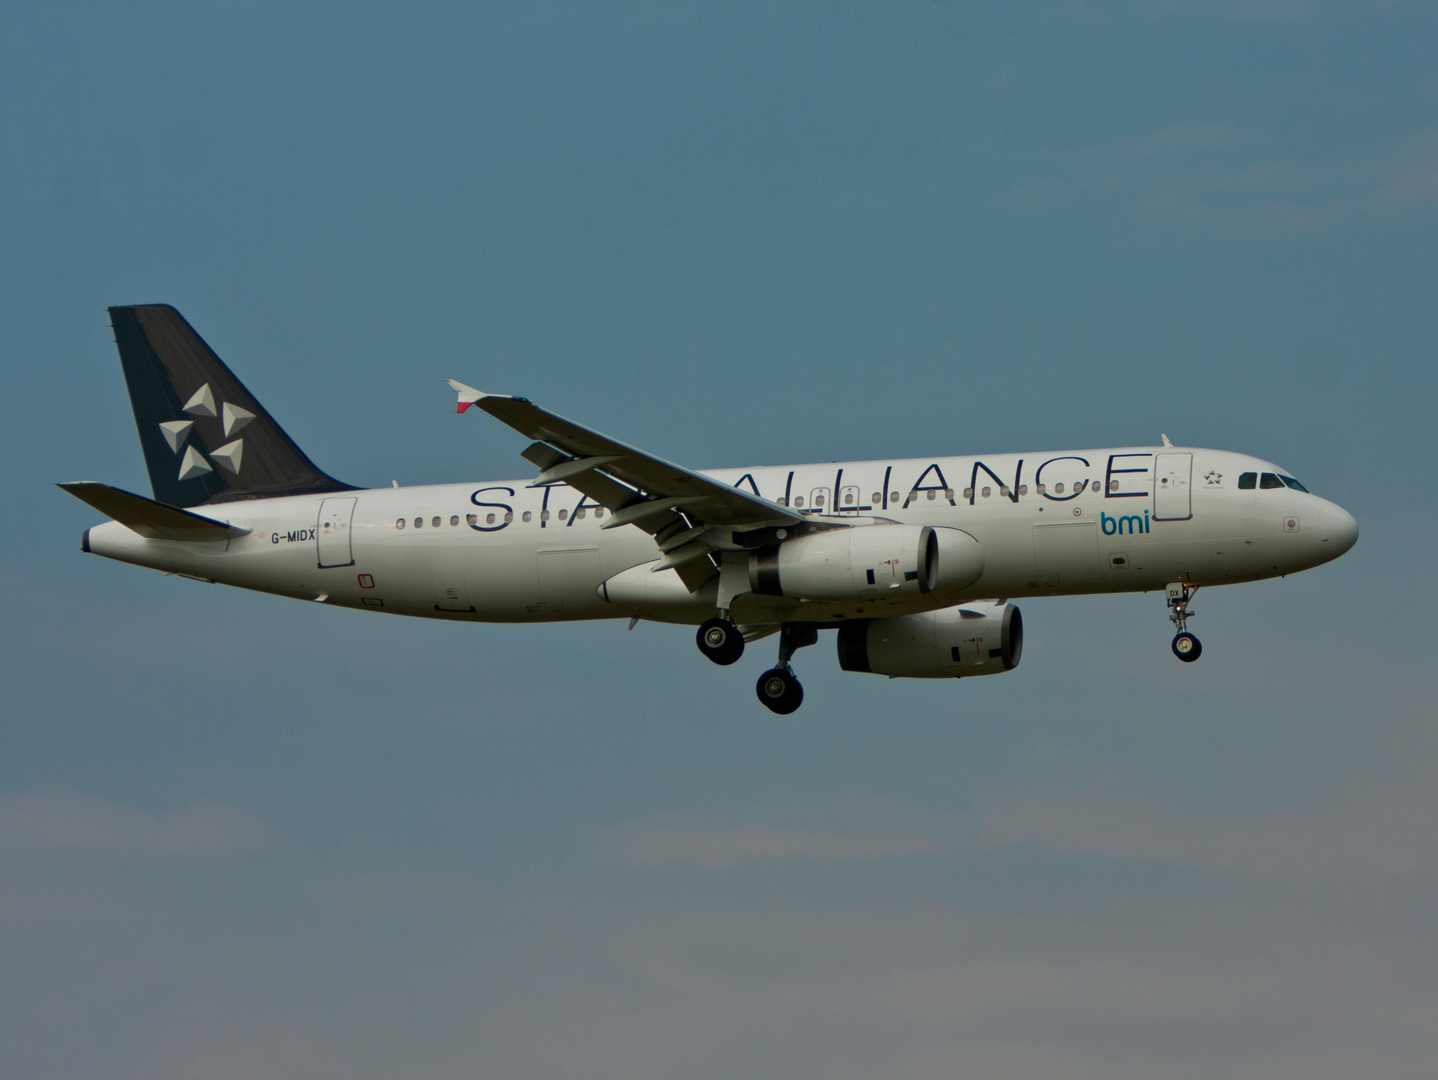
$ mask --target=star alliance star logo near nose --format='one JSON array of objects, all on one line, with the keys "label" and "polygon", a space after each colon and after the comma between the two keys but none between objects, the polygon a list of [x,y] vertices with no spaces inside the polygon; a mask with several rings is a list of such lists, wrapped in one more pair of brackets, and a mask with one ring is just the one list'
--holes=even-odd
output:
[{"label": "star alliance star logo near nose", "polygon": [[[229,439],[256,418],[254,413],[229,403],[222,403],[217,414],[215,398],[207,381],[189,398],[182,410],[191,417],[220,419],[224,438]],[[183,447],[178,477],[182,481],[194,478],[214,470],[201,452],[194,445],[186,446],[186,442],[194,428],[194,420],[163,421],[158,425],[170,449],[179,456]],[[235,438],[209,453],[209,459],[233,475],[239,475],[243,453],[243,439]]]}]

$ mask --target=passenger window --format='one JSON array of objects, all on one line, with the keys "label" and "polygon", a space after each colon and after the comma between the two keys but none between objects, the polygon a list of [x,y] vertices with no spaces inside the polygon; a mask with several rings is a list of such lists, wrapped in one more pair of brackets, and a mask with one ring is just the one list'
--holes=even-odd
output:
[{"label": "passenger window", "polygon": [[986,498],[990,497],[991,493],[991,489],[988,485],[982,488],[981,493],[982,497]]},{"label": "passenger window", "polygon": [[597,520],[603,518],[605,510],[605,508],[601,507],[596,507],[595,510],[595,517]]},{"label": "passenger window", "polygon": [[802,508],[804,504],[803,496],[798,496],[794,498],[794,504],[795,508]]},{"label": "passenger window", "polygon": [[973,488],[971,487],[963,490],[962,495],[965,500],[972,500],[974,492]]},{"label": "passenger window", "polygon": [[877,492],[874,492],[871,497],[871,502],[874,506],[880,504],[882,500],[881,493]]},{"label": "passenger window", "polygon": [[930,501],[934,501],[937,492],[933,489],[929,489],[927,492],[927,499]]},{"label": "passenger window", "polygon": [[576,510],[575,515],[574,515],[576,519],[584,519],[587,514],[587,509],[581,508]]},{"label": "passenger window", "polygon": [[486,515],[486,524],[491,525],[495,523],[495,515],[492,513]]},{"label": "passenger window", "polygon": [[1280,474],[1280,478],[1287,487],[1302,492],[1309,493],[1307,488],[1294,478]]},{"label": "passenger window", "polygon": [[900,502],[900,498],[899,493],[895,491],[890,493],[890,503],[896,503]]},{"label": "passenger window", "polygon": [[432,527],[438,528],[441,524],[441,518],[437,516],[432,519]]},{"label": "passenger window", "polygon": [[459,522],[459,519],[457,515],[453,515],[450,519],[450,523],[451,527],[457,526]]},{"label": "passenger window", "polygon": [[547,522],[550,517],[550,512],[546,510],[542,510],[540,516],[541,522]]},{"label": "passenger window", "polygon": [[1241,490],[1250,490],[1256,488],[1257,474],[1253,472],[1248,472],[1240,475],[1238,482],[1238,488]]},{"label": "passenger window", "polygon": [[417,529],[422,528],[424,523],[423,518],[418,517],[414,519],[414,527]]},{"label": "passenger window", "polygon": [[513,519],[513,512],[506,512],[503,519],[505,523],[512,523]]},{"label": "passenger window", "polygon": [[1283,482],[1279,479],[1277,475],[1269,473],[1262,473],[1260,480],[1260,489],[1279,489],[1284,487]]},{"label": "passenger window", "polygon": [[1058,494],[1063,494],[1065,490],[1065,486],[1063,482],[1059,482],[1055,484],[1055,492]]},{"label": "passenger window", "polygon": [[1020,485],[1018,488],[1018,493],[1021,497],[1028,494],[1028,485]]},{"label": "passenger window", "polygon": [[822,508],[825,504],[825,497],[821,495],[814,498],[813,503],[816,508]]},{"label": "passenger window", "polygon": [[474,526],[477,524],[477,515],[473,514],[468,514],[466,518],[467,525]]},{"label": "passenger window", "polygon": [[567,520],[568,511],[563,509],[559,511],[558,516],[561,521]]},{"label": "passenger window", "polygon": [[522,522],[527,523],[531,522],[532,518],[532,513],[529,511],[524,511],[521,518]]},{"label": "passenger window", "polygon": [[396,528],[400,530],[404,529],[406,524],[406,520],[402,518],[397,520],[396,524]]}]

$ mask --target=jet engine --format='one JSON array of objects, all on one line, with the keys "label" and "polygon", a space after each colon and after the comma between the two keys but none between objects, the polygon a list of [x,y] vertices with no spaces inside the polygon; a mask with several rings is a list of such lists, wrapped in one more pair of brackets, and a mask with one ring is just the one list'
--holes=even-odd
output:
[{"label": "jet engine", "polygon": [[838,659],[842,670],[912,678],[941,678],[992,674],[1011,670],[1019,664],[1024,633],[1019,609],[1012,604],[986,601],[904,616],[851,621],[840,628],[838,636]]},{"label": "jet engine", "polygon": [[824,600],[857,600],[948,593],[976,582],[984,570],[983,548],[972,535],[957,529],[907,525],[878,525],[824,530],[755,551],[750,559],[750,586],[755,593]]}]

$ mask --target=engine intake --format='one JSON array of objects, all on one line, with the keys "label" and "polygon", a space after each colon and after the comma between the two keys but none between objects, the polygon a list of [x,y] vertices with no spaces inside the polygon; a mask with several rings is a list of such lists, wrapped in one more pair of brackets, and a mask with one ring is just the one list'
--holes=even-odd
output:
[{"label": "engine intake", "polygon": [[1020,610],[1012,604],[986,601],[917,614],[850,622],[841,627],[838,636],[838,660],[842,670],[912,678],[941,678],[993,674],[1011,670],[1019,664],[1024,639]]},{"label": "engine intake", "polygon": [[873,525],[820,531],[760,549],[751,556],[749,571],[751,589],[756,593],[808,599],[853,600],[949,593],[976,582],[984,570],[983,548],[971,534],[955,529],[908,525]]}]

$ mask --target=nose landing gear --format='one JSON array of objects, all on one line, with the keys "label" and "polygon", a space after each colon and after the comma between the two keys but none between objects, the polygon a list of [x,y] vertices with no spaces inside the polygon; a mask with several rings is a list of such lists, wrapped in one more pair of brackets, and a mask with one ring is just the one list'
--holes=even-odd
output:
[{"label": "nose landing gear", "polygon": [[817,643],[817,629],[813,623],[786,623],[781,626],[778,661],[777,666],[763,673],[756,684],[756,693],[761,703],[776,714],[787,715],[794,712],[803,702],[803,689],[790,667],[791,656],[797,649]]},{"label": "nose landing gear", "polygon": [[1202,650],[1201,644],[1196,636],[1186,630],[1186,620],[1196,614],[1189,609],[1189,602],[1198,590],[1198,586],[1191,587],[1182,582],[1170,582],[1166,588],[1166,596],[1170,613],[1169,617],[1177,632],[1171,644],[1171,649],[1177,658],[1186,663],[1192,663],[1200,657]]}]

